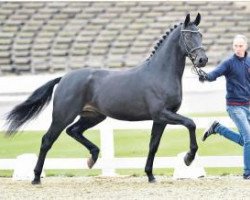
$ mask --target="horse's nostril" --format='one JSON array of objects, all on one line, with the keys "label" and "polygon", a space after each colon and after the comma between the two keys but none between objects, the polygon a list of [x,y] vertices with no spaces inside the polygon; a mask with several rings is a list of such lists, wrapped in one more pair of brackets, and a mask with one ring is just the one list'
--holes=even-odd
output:
[{"label": "horse's nostril", "polygon": [[205,58],[200,58],[199,61],[200,64],[205,63],[207,63],[208,59],[207,57]]}]

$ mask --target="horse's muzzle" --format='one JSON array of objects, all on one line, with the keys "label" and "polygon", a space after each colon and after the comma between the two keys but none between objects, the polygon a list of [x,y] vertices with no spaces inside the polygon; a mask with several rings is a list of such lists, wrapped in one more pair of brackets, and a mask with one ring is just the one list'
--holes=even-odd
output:
[{"label": "horse's muzzle", "polygon": [[197,56],[194,62],[194,66],[200,68],[205,67],[205,65],[206,65],[208,61],[208,57],[205,55],[203,56]]}]

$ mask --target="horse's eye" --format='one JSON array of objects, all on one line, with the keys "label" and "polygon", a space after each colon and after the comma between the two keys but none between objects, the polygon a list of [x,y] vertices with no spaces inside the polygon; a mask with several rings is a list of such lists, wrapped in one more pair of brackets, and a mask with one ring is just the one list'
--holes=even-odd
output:
[{"label": "horse's eye", "polygon": [[187,33],[186,32],[185,37],[186,39],[190,39],[191,38],[191,34]]}]

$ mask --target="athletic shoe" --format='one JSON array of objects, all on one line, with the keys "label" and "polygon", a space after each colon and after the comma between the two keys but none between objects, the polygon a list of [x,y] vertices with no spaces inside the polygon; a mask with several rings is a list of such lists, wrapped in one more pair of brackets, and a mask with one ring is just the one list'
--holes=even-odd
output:
[{"label": "athletic shoe", "polygon": [[246,175],[247,174],[243,174],[243,179],[248,180],[250,180],[250,174]]},{"label": "athletic shoe", "polygon": [[216,134],[215,129],[219,124],[219,122],[218,121],[214,121],[210,127],[205,131],[203,136],[202,141],[205,141],[207,138],[208,137],[212,134]]}]

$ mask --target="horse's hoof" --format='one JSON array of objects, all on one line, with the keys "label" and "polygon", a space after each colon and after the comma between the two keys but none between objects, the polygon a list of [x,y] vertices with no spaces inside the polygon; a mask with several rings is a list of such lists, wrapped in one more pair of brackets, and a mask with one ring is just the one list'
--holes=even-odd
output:
[{"label": "horse's hoof", "polygon": [[87,162],[87,164],[90,170],[93,166],[94,166],[95,162],[92,158],[89,158]]},{"label": "horse's hoof", "polygon": [[151,179],[153,180],[149,180],[149,183],[156,183],[156,179]]},{"label": "horse's hoof", "polygon": [[31,183],[33,185],[37,185],[41,184],[40,178],[39,180],[34,179]]},{"label": "horse's hoof", "polygon": [[187,166],[191,166],[190,165],[194,159],[194,157],[189,155],[188,153],[187,153],[184,158],[184,161]]},{"label": "horse's hoof", "polygon": [[155,183],[156,181],[155,177],[149,177],[148,180],[149,183]]},{"label": "horse's hoof", "polygon": [[90,170],[92,168],[96,162],[97,161],[100,150],[97,148],[95,148],[90,151],[91,155],[92,156],[88,159],[87,164]]}]

